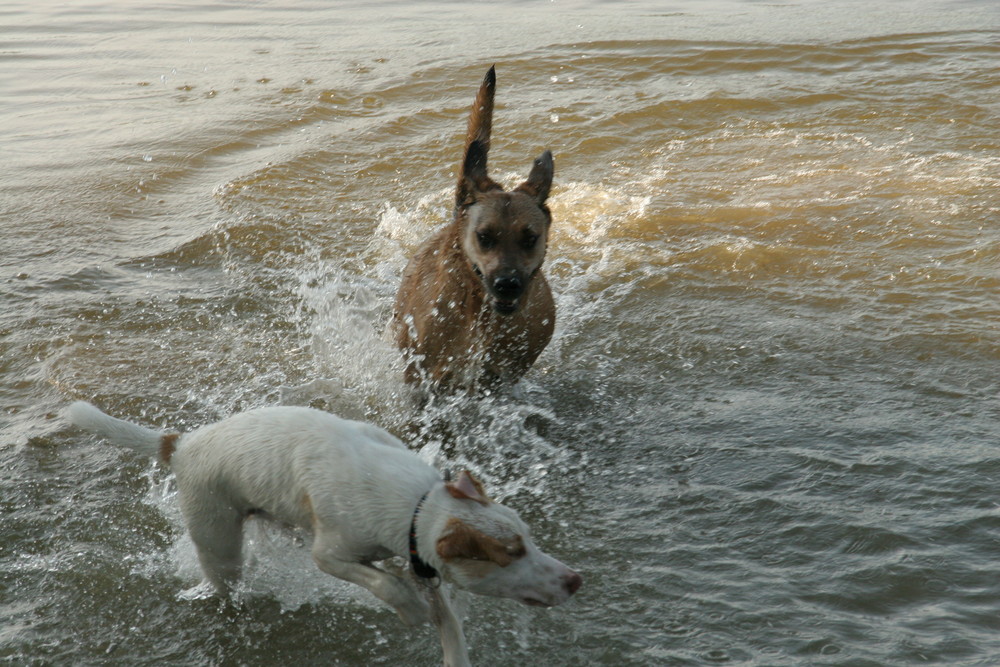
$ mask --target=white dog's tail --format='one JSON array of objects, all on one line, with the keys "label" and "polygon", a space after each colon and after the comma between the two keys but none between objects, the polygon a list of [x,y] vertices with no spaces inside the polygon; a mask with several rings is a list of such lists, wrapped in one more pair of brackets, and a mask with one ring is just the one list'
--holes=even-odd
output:
[{"label": "white dog's tail", "polygon": [[127,422],[107,415],[89,403],[79,401],[70,405],[65,412],[65,416],[69,422],[83,429],[104,437],[114,444],[131,449],[139,453],[168,464],[175,449],[179,434],[161,432]]}]

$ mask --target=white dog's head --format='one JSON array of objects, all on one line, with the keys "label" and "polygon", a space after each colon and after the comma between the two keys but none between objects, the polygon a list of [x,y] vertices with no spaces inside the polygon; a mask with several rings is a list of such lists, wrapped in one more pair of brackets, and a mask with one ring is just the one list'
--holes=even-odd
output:
[{"label": "white dog's head", "polygon": [[437,508],[428,540],[433,540],[433,558],[429,560],[438,570],[443,578],[460,588],[477,594],[514,599],[528,605],[550,607],[563,603],[581,587],[582,577],[559,561],[539,550],[532,541],[527,527],[515,511],[491,500],[487,497],[480,482],[467,472],[462,472],[456,481],[446,483],[434,504]]}]

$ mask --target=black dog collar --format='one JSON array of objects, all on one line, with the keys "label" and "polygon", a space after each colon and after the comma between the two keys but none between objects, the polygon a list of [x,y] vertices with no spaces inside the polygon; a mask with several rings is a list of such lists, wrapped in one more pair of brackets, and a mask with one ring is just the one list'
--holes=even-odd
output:
[{"label": "black dog collar", "polygon": [[423,579],[432,579],[439,578],[439,573],[435,568],[419,557],[417,548],[416,523],[417,517],[427,496],[425,492],[418,502],[414,511],[411,521],[409,536],[409,550],[411,566],[415,575]]}]

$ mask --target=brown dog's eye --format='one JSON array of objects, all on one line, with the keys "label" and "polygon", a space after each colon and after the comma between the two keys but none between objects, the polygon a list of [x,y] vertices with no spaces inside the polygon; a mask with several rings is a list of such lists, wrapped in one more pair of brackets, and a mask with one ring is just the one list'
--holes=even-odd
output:
[{"label": "brown dog's eye", "polygon": [[534,247],[538,240],[539,236],[536,234],[528,234],[523,237],[522,242],[522,247],[525,249],[530,249]]},{"label": "brown dog's eye", "polygon": [[491,235],[481,232],[477,232],[477,239],[481,247],[486,250],[490,249],[496,245],[496,241]]}]

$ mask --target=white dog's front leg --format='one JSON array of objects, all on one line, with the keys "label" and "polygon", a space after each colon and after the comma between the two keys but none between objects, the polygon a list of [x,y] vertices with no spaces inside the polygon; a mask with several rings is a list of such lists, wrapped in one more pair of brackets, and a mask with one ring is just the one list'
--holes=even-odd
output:
[{"label": "white dog's front leg", "polygon": [[444,587],[440,586],[436,588],[428,588],[429,593],[432,621],[438,629],[444,657],[444,667],[471,667],[461,621],[454,613]]},{"label": "white dog's front leg", "polygon": [[313,557],[320,569],[325,573],[362,586],[395,609],[402,620],[409,625],[419,625],[427,622],[429,609],[426,601],[418,594],[413,585],[406,580],[369,565],[339,559],[329,550],[323,548],[318,536],[313,548]]}]

